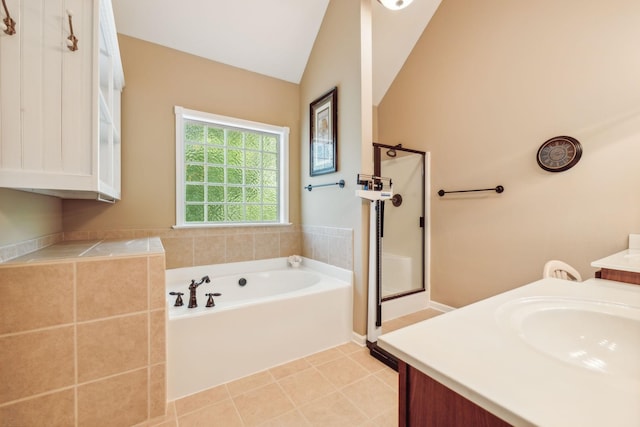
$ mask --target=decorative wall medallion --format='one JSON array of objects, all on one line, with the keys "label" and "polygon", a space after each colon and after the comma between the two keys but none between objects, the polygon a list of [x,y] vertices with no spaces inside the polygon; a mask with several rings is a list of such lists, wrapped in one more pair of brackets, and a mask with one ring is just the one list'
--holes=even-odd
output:
[{"label": "decorative wall medallion", "polygon": [[567,170],[577,164],[581,157],[582,153],[582,148],[580,143],[574,138],[567,136],[558,136],[548,140],[541,145],[537,153],[537,163],[544,170],[552,172],[559,172]]}]

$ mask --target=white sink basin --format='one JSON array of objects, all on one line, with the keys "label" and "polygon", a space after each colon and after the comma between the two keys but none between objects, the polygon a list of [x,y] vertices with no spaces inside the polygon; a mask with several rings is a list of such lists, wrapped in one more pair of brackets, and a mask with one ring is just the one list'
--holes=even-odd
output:
[{"label": "white sink basin", "polygon": [[591,370],[603,373],[640,378],[640,308],[627,305],[560,297],[530,297],[515,300],[501,306],[497,312],[497,318],[499,323],[515,333],[523,340],[537,350],[560,361]]}]

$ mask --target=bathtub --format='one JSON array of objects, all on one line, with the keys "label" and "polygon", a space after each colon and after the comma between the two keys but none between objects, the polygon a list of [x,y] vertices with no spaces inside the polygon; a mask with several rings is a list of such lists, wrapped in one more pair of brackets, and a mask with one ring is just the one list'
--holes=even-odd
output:
[{"label": "bathtub", "polygon": [[[352,272],[305,258],[299,268],[289,267],[285,258],[166,270],[166,280],[168,312],[167,335],[168,358],[167,363],[167,395],[169,400],[174,400],[350,341],[352,337]],[[207,274],[212,282],[200,285],[197,290],[198,307],[189,309],[189,293],[188,286],[192,279],[198,281]],[[174,307],[175,297],[168,294],[173,291],[183,292],[183,307]],[[222,293],[214,298],[215,306],[210,308],[205,306],[208,298],[205,293]]]}]

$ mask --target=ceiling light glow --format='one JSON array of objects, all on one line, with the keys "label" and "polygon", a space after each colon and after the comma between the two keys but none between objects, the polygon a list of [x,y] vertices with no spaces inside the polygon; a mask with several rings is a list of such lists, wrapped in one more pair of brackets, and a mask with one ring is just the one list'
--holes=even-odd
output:
[{"label": "ceiling light glow", "polygon": [[408,6],[412,3],[413,0],[378,0],[378,2],[382,4],[385,8],[392,10],[399,10],[404,8]]}]

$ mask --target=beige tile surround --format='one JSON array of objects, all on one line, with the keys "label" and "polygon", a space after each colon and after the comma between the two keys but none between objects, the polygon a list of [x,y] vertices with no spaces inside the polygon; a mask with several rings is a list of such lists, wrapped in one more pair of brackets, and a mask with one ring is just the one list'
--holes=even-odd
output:
[{"label": "beige tile surround", "polygon": [[262,259],[301,254],[301,244],[299,226],[284,226],[195,228],[179,229],[137,229],[94,231],[64,232],[64,241],[103,239],[133,239],[141,237],[160,237],[166,256],[166,269]]},{"label": "beige tile surround", "polygon": [[[67,258],[44,257],[39,261],[37,251],[24,262],[15,261],[0,264],[0,290],[4,299],[0,317],[0,426],[119,426],[132,425],[166,413],[165,366],[166,361],[164,277],[165,266],[164,253],[153,252],[119,257],[114,255]],[[53,249],[42,253],[55,253]],[[63,246],[63,251],[71,249]]]},{"label": "beige tile surround", "polygon": [[135,239],[159,236],[165,249],[167,268],[173,268],[263,259],[300,254],[306,257],[347,269],[353,269],[353,231],[349,229],[321,226],[285,225],[281,226],[229,227],[181,229],[130,229],[65,232],[0,247],[0,264],[61,242]]},{"label": "beige tile surround", "polygon": [[353,270],[353,230],[351,229],[320,226],[308,226],[302,226],[302,255],[309,258],[332,265],[350,270]]},{"label": "beige tile surround", "polygon": [[[165,414],[165,389],[166,363],[164,274],[166,268],[261,259],[297,254],[345,268],[353,268],[353,230],[328,227],[281,226],[167,230],[147,229],[65,233],[61,244],[58,239],[46,240],[50,244],[0,263],[0,290],[3,294],[5,307],[0,313],[0,426],[31,425],[89,426],[114,425],[130,425]],[[137,242],[153,236],[159,236],[166,251],[162,254],[135,255]],[[113,239],[135,244],[133,252],[124,257],[116,256],[110,244]]]},{"label": "beige tile surround", "polygon": [[64,241],[115,239],[130,239],[155,236],[160,237],[165,250],[167,268],[174,268],[266,259],[300,254],[306,257],[346,269],[353,269],[353,231],[349,229],[320,226],[283,225],[277,226],[224,227],[208,228],[172,229],[138,229],[64,232]]},{"label": "beige tile surround", "polygon": [[56,233],[44,236],[0,247],[0,263],[5,262],[55,244],[63,241],[63,233]]}]

